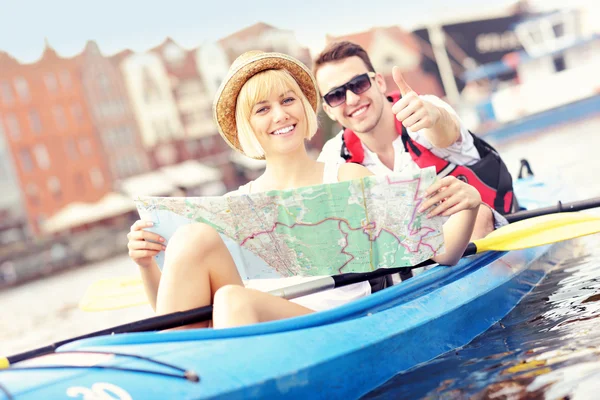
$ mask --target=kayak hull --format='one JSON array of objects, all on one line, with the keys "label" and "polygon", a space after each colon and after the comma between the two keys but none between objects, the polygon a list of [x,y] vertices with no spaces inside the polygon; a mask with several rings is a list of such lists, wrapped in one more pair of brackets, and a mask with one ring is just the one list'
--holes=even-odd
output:
[{"label": "kayak hull", "polygon": [[492,252],[465,259],[453,267],[435,267],[410,280],[336,309],[292,319],[232,329],[175,331],[160,333],[143,333],[101,337],[74,342],[59,349],[59,353],[95,351],[141,355],[195,372],[200,378],[199,382],[153,373],[100,369],[105,366],[173,373],[170,369],[125,356],[114,356],[93,368],[66,367],[52,370],[37,369],[35,360],[0,373],[0,383],[15,399],[64,398],[69,391],[104,390],[115,398],[241,398],[357,398],[379,386],[395,375],[467,344],[509,313],[561,258],[563,245],[556,244],[536,248],[504,253]]}]

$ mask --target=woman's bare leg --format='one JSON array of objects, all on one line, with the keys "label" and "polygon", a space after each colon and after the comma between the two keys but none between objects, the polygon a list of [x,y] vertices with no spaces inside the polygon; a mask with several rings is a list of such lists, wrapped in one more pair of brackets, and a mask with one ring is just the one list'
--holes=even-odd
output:
[{"label": "woman's bare leg", "polygon": [[[227,248],[218,233],[208,225],[202,224],[191,224],[182,227],[174,234],[167,245],[165,262],[158,291],[156,312],[160,315],[179,311],[183,311],[211,304],[214,296],[218,289],[226,285],[235,285],[243,287],[243,283],[232,258]],[[188,326],[189,327],[208,327],[208,321]]]},{"label": "woman's bare leg", "polygon": [[214,328],[224,328],[247,325],[263,322],[288,318],[308,314],[314,311],[295,303],[266,293],[236,285],[227,285],[220,288],[215,295],[214,300],[213,323]]}]

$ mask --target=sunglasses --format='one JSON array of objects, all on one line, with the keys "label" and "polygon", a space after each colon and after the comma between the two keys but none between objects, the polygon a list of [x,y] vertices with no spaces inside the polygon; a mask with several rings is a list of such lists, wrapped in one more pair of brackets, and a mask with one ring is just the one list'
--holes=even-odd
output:
[{"label": "sunglasses", "polygon": [[375,72],[368,72],[352,79],[343,85],[333,89],[323,96],[324,101],[331,107],[336,107],[346,102],[347,89],[357,95],[364,93],[371,88],[371,78],[375,77]]}]

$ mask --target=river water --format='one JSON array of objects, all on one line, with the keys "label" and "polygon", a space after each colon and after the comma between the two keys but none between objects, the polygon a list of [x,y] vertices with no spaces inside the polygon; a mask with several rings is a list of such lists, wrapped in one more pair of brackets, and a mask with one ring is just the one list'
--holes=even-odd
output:
[{"label": "river water", "polygon": [[[585,388],[593,384],[584,376],[596,376],[595,386],[600,385],[600,331],[600,248],[598,235],[581,240],[573,257],[564,267],[553,272],[502,322],[461,350],[439,358],[413,371],[400,375],[369,395],[373,398],[522,398],[535,398],[541,393],[557,399],[578,385]],[[151,308],[146,305],[115,311],[90,313],[78,310],[78,303],[91,283],[103,278],[136,275],[136,268],[125,254],[126,237],[123,237],[124,255],[0,292],[0,355],[13,354],[93,331],[152,316]],[[563,181],[578,190],[569,197],[581,199],[600,195],[598,176],[600,172],[600,116],[504,141],[494,139],[492,143],[498,148],[512,173],[516,175],[520,158],[528,158],[537,177],[560,186]],[[528,387],[536,392],[529,396]]]}]

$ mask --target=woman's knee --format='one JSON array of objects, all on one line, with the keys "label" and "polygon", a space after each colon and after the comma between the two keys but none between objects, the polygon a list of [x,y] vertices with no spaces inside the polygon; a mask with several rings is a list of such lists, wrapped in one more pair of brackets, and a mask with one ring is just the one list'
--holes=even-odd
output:
[{"label": "woman's knee", "polygon": [[243,286],[229,284],[221,287],[216,292],[214,296],[213,304],[215,308],[239,308],[248,306],[250,302],[248,290]]},{"label": "woman's knee", "polygon": [[224,244],[220,236],[216,230],[207,224],[201,223],[194,223],[182,226],[178,228],[167,244],[166,253],[176,253],[180,256],[195,255],[201,256]]},{"label": "woman's knee", "polygon": [[253,308],[253,302],[249,290],[242,286],[232,284],[223,286],[216,291],[213,302],[213,314],[222,316],[221,318],[229,319],[233,316],[238,315],[245,315],[252,312]]}]

